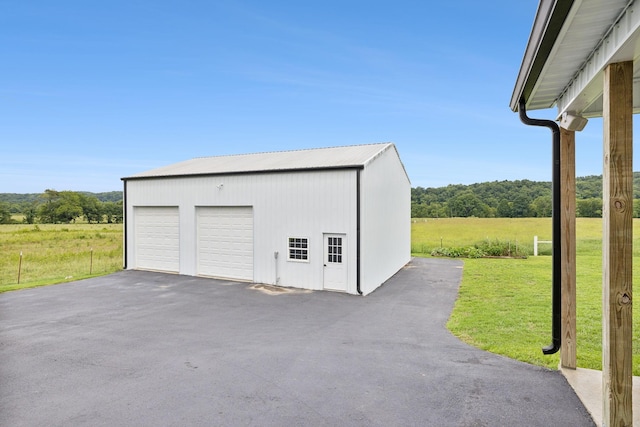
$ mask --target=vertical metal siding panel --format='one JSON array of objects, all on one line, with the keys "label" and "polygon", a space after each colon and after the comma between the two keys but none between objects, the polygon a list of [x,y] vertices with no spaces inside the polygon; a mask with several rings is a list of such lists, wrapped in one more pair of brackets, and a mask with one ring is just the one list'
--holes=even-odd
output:
[{"label": "vertical metal siding panel", "polygon": [[367,165],[362,173],[361,247],[361,288],[365,294],[370,293],[404,266],[410,259],[410,184],[395,150],[387,150],[380,156]]},{"label": "vertical metal siding panel", "polygon": [[[133,219],[133,206],[179,206],[180,217],[181,274],[196,275],[196,206],[253,206],[254,220],[254,281],[264,283],[275,283],[275,266],[274,251],[279,251],[278,266],[280,285],[322,290],[323,274],[323,233],[347,233],[348,243],[349,293],[355,293],[355,244],[355,170],[338,170],[334,171],[298,172],[270,174],[172,178],[145,180],[132,180],[128,182],[128,217]],[[311,245],[309,263],[287,262],[288,249],[287,237],[308,237]],[[128,265],[133,266],[135,257],[133,223],[128,230]]]},{"label": "vertical metal siding panel", "polygon": [[[275,193],[269,203],[265,203],[265,216],[273,220],[272,226],[268,228],[270,235],[269,240],[275,245],[279,253],[279,273],[281,285],[317,289],[322,289],[323,281],[323,232],[340,232],[348,234],[348,238],[352,239],[356,235],[351,230],[355,215],[349,213],[349,201],[355,187],[350,171],[320,171],[318,172],[290,173],[277,175],[278,181],[273,188]],[[300,262],[288,261],[287,237],[305,237],[309,239],[309,262]],[[355,260],[352,264],[355,270]],[[269,255],[274,256],[271,250]]]}]

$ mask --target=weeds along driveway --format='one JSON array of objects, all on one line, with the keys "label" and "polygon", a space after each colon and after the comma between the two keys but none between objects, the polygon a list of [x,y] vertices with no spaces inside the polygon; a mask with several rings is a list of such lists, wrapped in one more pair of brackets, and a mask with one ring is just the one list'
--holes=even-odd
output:
[{"label": "weeds along driveway", "polygon": [[444,327],[454,302],[463,267],[459,261],[416,259],[370,296],[362,297],[326,292],[301,292],[272,295],[253,289],[247,284],[148,272],[127,271],[100,278],[0,294],[0,426],[115,426],[307,425],[320,426],[504,426],[593,425],[588,414],[560,373],[530,366],[472,348],[458,341]]}]

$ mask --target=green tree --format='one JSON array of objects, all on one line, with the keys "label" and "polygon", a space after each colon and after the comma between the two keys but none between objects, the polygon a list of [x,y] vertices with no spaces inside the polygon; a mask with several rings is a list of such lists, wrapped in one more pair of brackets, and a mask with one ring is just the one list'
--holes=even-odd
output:
[{"label": "green tree", "polygon": [[8,224],[13,222],[11,212],[8,204],[6,203],[0,203],[0,224]]},{"label": "green tree", "polygon": [[24,222],[28,224],[32,224],[35,222],[37,215],[37,204],[34,202],[23,208],[22,212],[24,216]]},{"label": "green tree", "polygon": [[426,204],[412,202],[411,207],[411,217],[414,218],[424,218],[428,217],[427,210],[428,208]]},{"label": "green tree", "polygon": [[82,210],[81,206],[75,204],[69,203],[62,203],[56,210],[56,223],[68,223],[75,222],[76,219],[82,216]]},{"label": "green tree", "polygon": [[433,202],[427,206],[427,216],[431,218],[444,218],[448,217],[449,213],[449,209],[447,203]]},{"label": "green tree", "polygon": [[530,212],[536,217],[550,217],[552,213],[552,201],[550,196],[539,196],[531,202],[530,207]]},{"label": "green tree", "polygon": [[498,217],[506,218],[510,218],[513,217],[513,211],[512,204],[507,201],[508,200],[502,199],[501,199],[498,204],[497,209],[497,213],[496,213]]},{"label": "green tree", "polygon": [[[121,199],[120,201],[116,202],[103,202],[103,211],[105,216],[108,223],[122,223],[123,219],[123,203]],[[412,214],[413,212],[413,203],[412,205]]]},{"label": "green tree", "polygon": [[38,208],[38,216],[41,222],[46,223],[66,223],[74,221],[83,214],[80,198],[80,196],[77,192],[67,191],[63,191],[59,192],[55,190],[47,189],[41,196],[42,202]]},{"label": "green tree", "polygon": [[481,201],[472,191],[465,191],[451,199],[449,203],[453,216],[466,217],[476,216],[477,217],[487,217],[488,206]]},{"label": "green tree", "polygon": [[529,208],[530,200],[526,195],[522,194],[516,196],[512,203],[513,217],[519,218],[526,217],[530,217],[530,212]]},{"label": "green tree", "polygon": [[60,194],[58,191],[50,189],[46,189],[44,193],[40,197],[41,201],[37,209],[37,216],[40,222],[45,223],[57,223],[56,210],[60,204]]},{"label": "green tree", "polygon": [[576,200],[577,216],[582,217],[602,217],[602,199],[596,198],[588,198],[590,199]]},{"label": "green tree", "polygon": [[89,195],[83,194],[78,194],[80,205],[81,205],[82,213],[88,223],[97,223],[101,222],[103,217],[104,211],[103,203],[100,202],[97,197]]}]

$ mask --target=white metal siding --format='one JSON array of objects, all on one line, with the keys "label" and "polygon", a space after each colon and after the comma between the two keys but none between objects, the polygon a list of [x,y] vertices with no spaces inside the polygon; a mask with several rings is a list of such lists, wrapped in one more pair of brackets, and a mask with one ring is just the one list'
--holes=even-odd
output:
[{"label": "white metal siding", "polygon": [[371,161],[361,173],[361,288],[364,294],[370,293],[410,261],[411,229],[410,206],[410,196],[411,186],[395,149],[390,148]]},{"label": "white metal siding", "polygon": [[253,280],[253,215],[251,207],[197,207],[196,211],[197,215],[197,274],[202,275],[244,280]]},{"label": "white metal siding", "polygon": [[174,272],[178,272],[180,255],[179,244],[179,211],[177,207],[135,207],[135,230],[135,268]]},{"label": "white metal siding", "polygon": [[[253,206],[254,253],[253,266],[253,282],[322,290],[323,264],[323,233],[337,233],[346,235],[349,250],[346,261],[349,267],[349,281],[346,292],[356,293],[356,169],[217,176],[169,178],[127,181],[127,218],[133,218],[133,205],[178,205],[180,209],[180,274],[198,275],[197,254],[197,207],[214,206]],[[287,260],[288,237],[305,237],[309,239],[309,250],[310,258],[308,262],[293,262]],[[127,248],[133,248],[134,226],[127,220]],[[128,265],[133,268],[135,252],[127,249]]]}]

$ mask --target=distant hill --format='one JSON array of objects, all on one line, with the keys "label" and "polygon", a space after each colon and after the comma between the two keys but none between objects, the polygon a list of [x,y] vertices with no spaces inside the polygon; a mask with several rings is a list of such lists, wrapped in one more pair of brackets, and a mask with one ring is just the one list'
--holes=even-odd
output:
[{"label": "distant hill", "polygon": [[[0,223],[4,224],[16,222],[12,215],[23,215],[24,221],[31,223],[38,221],[43,223],[50,222],[68,222],[82,216],[89,222],[121,222],[123,191],[102,192],[100,193],[46,190],[42,193],[0,193]],[[62,213],[67,213],[69,217],[61,218]]]},{"label": "distant hill", "polygon": [[[412,188],[411,195],[412,217],[515,217],[551,217],[551,182],[523,180],[509,181],[504,180],[466,185],[459,184],[435,188],[426,188],[420,187]],[[584,217],[600,217],[602,209],[602,176],[594,175],[576,178],[577,215]],[[634,217],[640,217],[640,172],[634,172]]]},{"label": "distant hill", "polygon": [[[38,198],[44,193],[0,193],[0,202],[14,204],[31,203],[38,200]],[[102,192],[98,193],[79,191],[79,193],[95,197],[102,202],[117,202],[123,199],[123,192],[121,191]]]},{"label": "distant hill", "polygon": [[123,200],[123,192],[121,191],[102,192],[98,193],[84,192],[81,191],[80,193],[90,196],[94,196],[95,197],[102,202],[118,202]]},{"label": "distant hill", "polygon": [[[416,187],[411,189],[411,213],[412,217],[483,217],[544,217],[551,216],[551,182],[544,181],[517,180],[513,181],[504,180],[466,185],[454,184],[443,187]],[[592,175],[576,178],[577,215],[585,217],[600,217],[602,209],[602,175]],[[35,202],[39,201],[43,193],[0,193],[0,202],[8,205],[12,213],[22,212]],[[100,192],[78,192],[88,196],[93,196],[103,203],[110,202],[117,203],[123,200],[123,191]],[[634,172],[634,217],[640,217],[640,172]]]}]

